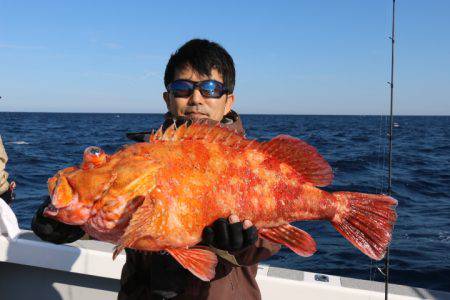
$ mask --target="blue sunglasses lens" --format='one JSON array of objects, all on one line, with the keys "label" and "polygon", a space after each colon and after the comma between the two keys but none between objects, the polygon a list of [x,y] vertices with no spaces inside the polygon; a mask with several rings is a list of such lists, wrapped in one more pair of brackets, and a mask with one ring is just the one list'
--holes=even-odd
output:
[{"label": "blue sunglasses lens", "polygon": [[215,98],[220,98],[223,94],[223,89],[222,85],[218,82],[214,81],[206,81],[199,84],[201,93],[204,97]]},{"label": "blue sunglasses lens", "polygon": [[196,86],[198,86],[201,93],[203,97],[212,98],[220,98],[225,92],[223,85],[219,82],[212,80],[203,81],[198,83],[194,83],[186,80],[178,80],[173,82],[168,86],[168,90],[173,93],[174,97],[187,97],[191,96]]},{"label": "blue sunglasses lens", "polygon": [[169,85],[169,90],[173,92],[175,97],[187,97],[191,95],[193,90],[194,90],[194,84],[188,81],[183,81],[179,80],[181,81],[175,81]]}]

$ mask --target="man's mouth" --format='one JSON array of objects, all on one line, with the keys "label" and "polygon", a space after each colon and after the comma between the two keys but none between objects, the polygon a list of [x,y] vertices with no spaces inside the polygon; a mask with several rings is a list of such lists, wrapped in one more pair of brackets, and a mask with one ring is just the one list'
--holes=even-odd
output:
[{"label": "man's mouth", "polygon": [[209,115],[199,112],[187,112],[185,113],[186,117],[191,118],[207,118],[208,116]]}]

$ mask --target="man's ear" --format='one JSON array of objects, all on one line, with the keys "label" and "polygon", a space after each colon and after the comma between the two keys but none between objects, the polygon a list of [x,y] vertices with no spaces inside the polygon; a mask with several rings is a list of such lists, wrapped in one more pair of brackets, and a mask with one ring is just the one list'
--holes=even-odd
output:
[{"label": "man's ear", "polygon": [[235,98],[234,94],[231,94],[226,96],[226,100],[224,112],[224,115],[228,114],[231,110],[235,100]]},{"label": "man's ear", "polygon": [[163,92],[163,98],[166,104],[168,112],[169,110],[170,112],[170,96],[168,92]]}]

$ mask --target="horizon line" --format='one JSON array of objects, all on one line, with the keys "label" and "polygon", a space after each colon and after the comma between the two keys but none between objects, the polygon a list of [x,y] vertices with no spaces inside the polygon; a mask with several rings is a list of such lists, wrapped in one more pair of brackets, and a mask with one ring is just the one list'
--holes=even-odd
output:
[{"label": "horizon line", "polygon": [[[83,112],[67,112],[61,111],[61,112],[31,111],[0,111],[0,113],[35,113],[58,114],[114,114],[118,115],[123,114],[128,114],[143,115],[147,114],[152,115],[163,115],[166,113],[152,112],[148,112],[144,113],[140,112]],[[322,114],[312,113],[308,114],[276,113],[239,113],[239,115],[258,115],[291,116],[389,116],[389,113],[381,114]],[[450,114],[441,114],[443,115],[437,114],[394,114],[394,116],[408,116],[439,117],[449,117]]]}]

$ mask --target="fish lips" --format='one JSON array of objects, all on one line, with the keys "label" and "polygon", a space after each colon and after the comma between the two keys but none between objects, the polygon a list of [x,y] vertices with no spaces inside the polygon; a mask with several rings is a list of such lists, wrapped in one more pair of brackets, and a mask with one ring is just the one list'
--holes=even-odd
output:
[{"label": "fish lips", "polygon": [[43,215],[46,217],[54,217],[58,215],[59,209],[54,206],[54,205],[50,203],[45,209],[44,208]]},{"label": "fish lips", "polygon": [[[70,207],[78,203],[79,198],[78,193],[74,193],[72,197],[68,203],[64,202],[54,201],[52,198],[52,202],[44,209],[43,215],[47,217],[53,217],[57,216],[59,211],[62,209]],[[57,198],[54,194],[53,197],[57,199]]]}]

